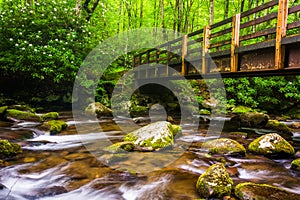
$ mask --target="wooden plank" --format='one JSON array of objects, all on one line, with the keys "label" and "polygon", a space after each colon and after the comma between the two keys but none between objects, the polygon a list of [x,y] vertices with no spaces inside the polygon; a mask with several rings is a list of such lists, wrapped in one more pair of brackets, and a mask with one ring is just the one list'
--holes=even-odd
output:
[{"label": "wooden plank", "polygon": [[188,39],[188,35],[184,35],[183,37],[182,44],[182,49],[181,62],[182,60],[181,72],[182,76],[185,76],[187,71],[187,66],[185,60],[185,56],[186,58],[188,51],[187,53],[188,47],[187,48]]},{"label": "wooden plank", "polygon": [[276,28],[271,28],[267,29],[255,32],[255,33],[248,34],[240,37],[240,41],[243,41],[259,37],[264,36],[266,36],[270,34],[276,33]]},{"label": "wooden plank", "polygon": [[300,5],[295,5],[297,6],[292,6],[294,7],[289,8],[288,13],[290,14],[295,13],[300,11]]},{"label": "wooden plank", "polygon": [[229,57],[231,54],[231,49],[227,49],[229,50],[226,50],[215,52],[209,54],[211,58],[225,57]]},{"label": "wooden plank", "polygon": [[255,50],[268,48],[275,47],[275,44],[276,42],[274,38],[273,40],[257,43],[245,46],[241,46],[235,49],[235,52],[238,53],[243,53],[251,51],[255,51]]},{"label": "wooden plank", "polygon": [[287,36],[289,37],[282,38],[281,44],[283,45],[295,43],[300,43],[300,34],[296,34],[298,35]]},{"label": "wooden plank", "polygon": [[298,22],[293,22],[288,24],[287,26],[287,30],[288,30],[300,27],[300,21],[296,21]]},{"label": "wooden plank", "polygon": [[210,26],[205,26],[205,28],[203,30],[203,34],[202,51],[202,74],[206,74],[208,70],[208,61],[206,57],[207,52],[208,54],[209,46],[210,30]]},{"label": "wooden plank", "polygon": [[274,19],[277,17],[277,13],[275,12],[270,14],[269,14],[265,16],[255,19],[240,25],[241,30],[242,29],[250,26],[257,25],[264,22]]},{"label": "wooden plank", "polygon": [[213,38],[224,35],[225,34],[230,33],[232,30],[231,26],[230,28],[225,29],[221,31],[216,32],[211,34],[210,37]]},{"label": "wooden plank", "polygon": [[230,40],[225,40],[220,42],[214,43],[209,45],[209,48],[213,48],[220,47],[226,45],[231,44],[232,39],[228,39]]},{"label": "wooden plank", "polygon": [[232,17],[227,19],[226,19],[222,21],[211,25],[210,28],[211,30],[218,27],[232,22]]},{"label": "wooden plank", "polygon": [[277,5],[279,1],[277,0],[273,1],[272,1],[257,7],[249,10],[242,13],[241,14],[241,18],[243,18],[250,15],[261,11],[274,6]]},{"label": "wooden plank", "polygon": [[201,34],[203,33],[203,29],[199,29],[201,30],[198,30],[188,34],[188,37],[190,37]]},{"label": "wooden plank", "polygon": [[288,0],[281,0],[279,1],[278,16],[276,34],[276,38],[275,57],[275,69],[283,69],[284,67],[284,60],[285,50],[284,45],[281,45],[282,38],[286,36],[286,32],[288,13]]},{"label": "wooden plank", "polygon": [[237,72],[238,70],[238,53],[235,52],[235,48],[238,47],[239,47],[239,43],[240,25],[240,14],[236,14],[233,18],[232,25],[232,32],[231,49],[231,72]]}]

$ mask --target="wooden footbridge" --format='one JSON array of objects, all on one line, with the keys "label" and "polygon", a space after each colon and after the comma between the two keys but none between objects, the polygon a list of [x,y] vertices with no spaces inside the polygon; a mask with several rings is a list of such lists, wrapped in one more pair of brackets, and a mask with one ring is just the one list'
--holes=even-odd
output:
[{"label": "wooden footbridge", "polygon": [[212,25],[206,26],[204,28],[167,42],[155,48],[147,50],[138,54],[134,55],[132,63],[133,67],[137,67],[144,64],[149,64],[153,63],[165,65],[164,69],[154,67],[153,69],[147,68],[145,73],[139,73],[137,78],[141,79],[154,78],[176,78],[169,72],[168,68],[171,67],[175,69],[188,79],[197,79],[214,77],[218,76],[227,77],[258,76],[281,75],[293,75],[300,74],[300,5],[292,5],[286,0],[276,0],[267,3]]}]

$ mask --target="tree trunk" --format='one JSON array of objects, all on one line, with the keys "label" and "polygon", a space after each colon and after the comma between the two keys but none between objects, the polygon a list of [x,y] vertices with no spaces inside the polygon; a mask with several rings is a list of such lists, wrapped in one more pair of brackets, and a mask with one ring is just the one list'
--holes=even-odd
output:
[{"label": "tree trunk", "polygon": [[214,23],[214,0],[210,0],[210,7],[209,11],[210,15],[209,23],[210,25]]},{"label": "tree trunk", "polygon": [[224,5],[225,6],[224,11],[224,19],[227,19],[228,18],[229,10],[229,0],[225,0]]},{"label": "tree trunk", "polygon": [[76,15],[80,15],[81,13],[81,0],[76,0],[75,11]]},{"label": "tree trunk", "polygon": [[139,27],[142,27],[143,17],[143,0],[140,0],[140,20],[139,18],[140,22],[139,20],[140,24],[139,22]]},{"label": "tree trunk", "polygon": [[160,4],[161,18],[161,28],[165,28],[165,22],[164,24],[165,20],[164,7],[164,0],[160,0]]}]

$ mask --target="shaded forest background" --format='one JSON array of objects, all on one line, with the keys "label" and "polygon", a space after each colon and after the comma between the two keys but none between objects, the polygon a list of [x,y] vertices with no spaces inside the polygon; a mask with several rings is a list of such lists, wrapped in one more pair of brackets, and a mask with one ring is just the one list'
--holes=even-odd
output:
[{"label": "shaded forest background", "polygon": [[[125,31],[145,27],[156,27],[172,29],[179,32],[187,33],[201,29],[206,25],[215,23],[236,14],[258,6],[269,1],[265,0],[154,0],[150,1],[138,0],[57,0],[53,1],[47,0],[0,0],[0,81],[0,103],[4,104],[8,101],[24,102],[38,105],[53,104],[70,105],[74,80],[77,72],[84,59],[95,46],[105,39]],[[300,99],[300,76],[280,77],[224,79],[227,95],[228,105],[244,105],[265,110],[282,110],[287,109],[298,104]],[[110,94],[119,77],[130,68],[131,60],[130,55],[125,55],[113,64],[98,83],[96,100],[108,106]],[[201,81],[191,81],[200,104],[204,101],[207,95],[205,91],[205,83]],[[291,5],[298,4],[298,0],[290,0]],[[86,88],[95,83],[83,83]],[[273,9],[266,12],[274,12]]]}]

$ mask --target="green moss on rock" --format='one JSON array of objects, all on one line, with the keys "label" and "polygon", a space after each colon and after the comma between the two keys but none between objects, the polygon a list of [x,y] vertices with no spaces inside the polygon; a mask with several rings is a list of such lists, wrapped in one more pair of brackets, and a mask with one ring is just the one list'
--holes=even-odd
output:
[{"label": "green moss on rock", "polygon": [[0,117],[3,117],[8,107],[9,106],[4,106],[0,107]]},{"label": "green moss on rock", "polygon": [[235,188],[235,194],[239,199],[244,200],[250,200],[248,199],[255,200],[270,200],[268,199],[285,200],[292,199],[296,200],[300,199],[299,194],[295,194],[284,190],[280,188],[266,184],[257,184],[249,182],[245,182],[247,183],[242,183],[238,184]]},{"label": "green moss on rock", "polygon": [[136,146],[145,147],[151,147],[154,149],[158,149],[163,148],[174,145],[174,137],[179,134],[181,133],[181,127],[177,125],[173,125],[169,122],[165,121],[160,121],[148,125],[143,127],[124,136],[123,140],[133,142]]},{"label": "green moss on rock", "polygon": [[117,153],[128,152],[133,151],[135,146],[134,146],[133,142],[126,141],[124,142],[118,142],[109,146],[110,147],[105,148],[106,151],[109,151],[113,153]]},{"label": "green moss on rock", "polygon": [[206,171],[206,172],[199,176],[196,186],[197,190],[199,194],[202,198],[207,198],[214,197],[221,198],[227,195],[230,195],[231,193],[233,182],[226,170],[226,169],[223,164],[219,163],[218,163],[209,167]]},{"label": "green moss on rock", "polygon": [[42,114],[42,118],[45,122],[45,120],[54,120],[58,119],[59,115],[59,113],[55,112],[51,112],[47,113],[43,115]]},{"label": "green moss on rock", "polygon": [[292,135],[292,133],[290,129],[287,125],[282,123],[277,120],[269,120],[265,127],[265,128],[278,131],[279,132],[286,133]]},{"label": "green moss on rock", "polygon": [[276,133],[269,133],[271,134],[267,134],[260,137],[251,142],[248,147],[250,151],[256,154],[268,155],[273,154],[281,154],[294,155],[295,153],[295,151],[292,145],[279,135]]},{"label": "green moss on rock", "polygon": [[220,139],[211,140],[206,142],[201,145],[202,149],[207,150],[211,153],[214,154],[214,153],[219,154],[226,154],[237,155],[235,154],[241,155],[245,155],[246,151],[246,150],[243,145],[242,145],[236,141],[228,138],[218,138]]},{"label": "green moss on rock", "polygon": [[85,108],[85,112],[88,114],[95,115],[96,113],[97,117],[104,116],[108,116],[112,115],[112,110],[108,108],[99,102],[95,102],[90,104]]},{"label": "green moss on rock", "polygon": [[300,158],[298,158],[294,160],[291,162],[291,168],[296,170],[300,171]]},{"label": "green moss on rock", "polygon": [[16,143],[11,143],[7,140],[0,140],[0,157],[1,159],[16,155],[17,154],[22,152],[21,146]]},{"label": "green moss on rock", "polygon": [[30,112],[22,111],[14,109],[7,109],[6,112],[5,116],[6,118],[10,118],[18,120],[33,121],[37,122],[41,122],[42,120],[42,118],[40,116]]},{"label": "green moss on rock", "polygon": [[251,112],[253,111],[252,108],[244,106],[237,106],[233,108],[232,111],[233,114],[238,114],[242,113]]},{"label": "green moss on rock", "polygon": [[201,109],[199,112],[200,115],[210,115],[211,113],[209,110],[205,109]]},{"label": "green moss on rock", "polygon": [[51,134],[55,134],[59,133],[63,130],[67,128],[67,126],[66,122],[59,120],[51,120],[46,122],[45,122],[41,125],[41,129],[47,131],[51,132],[49,133]]}]

